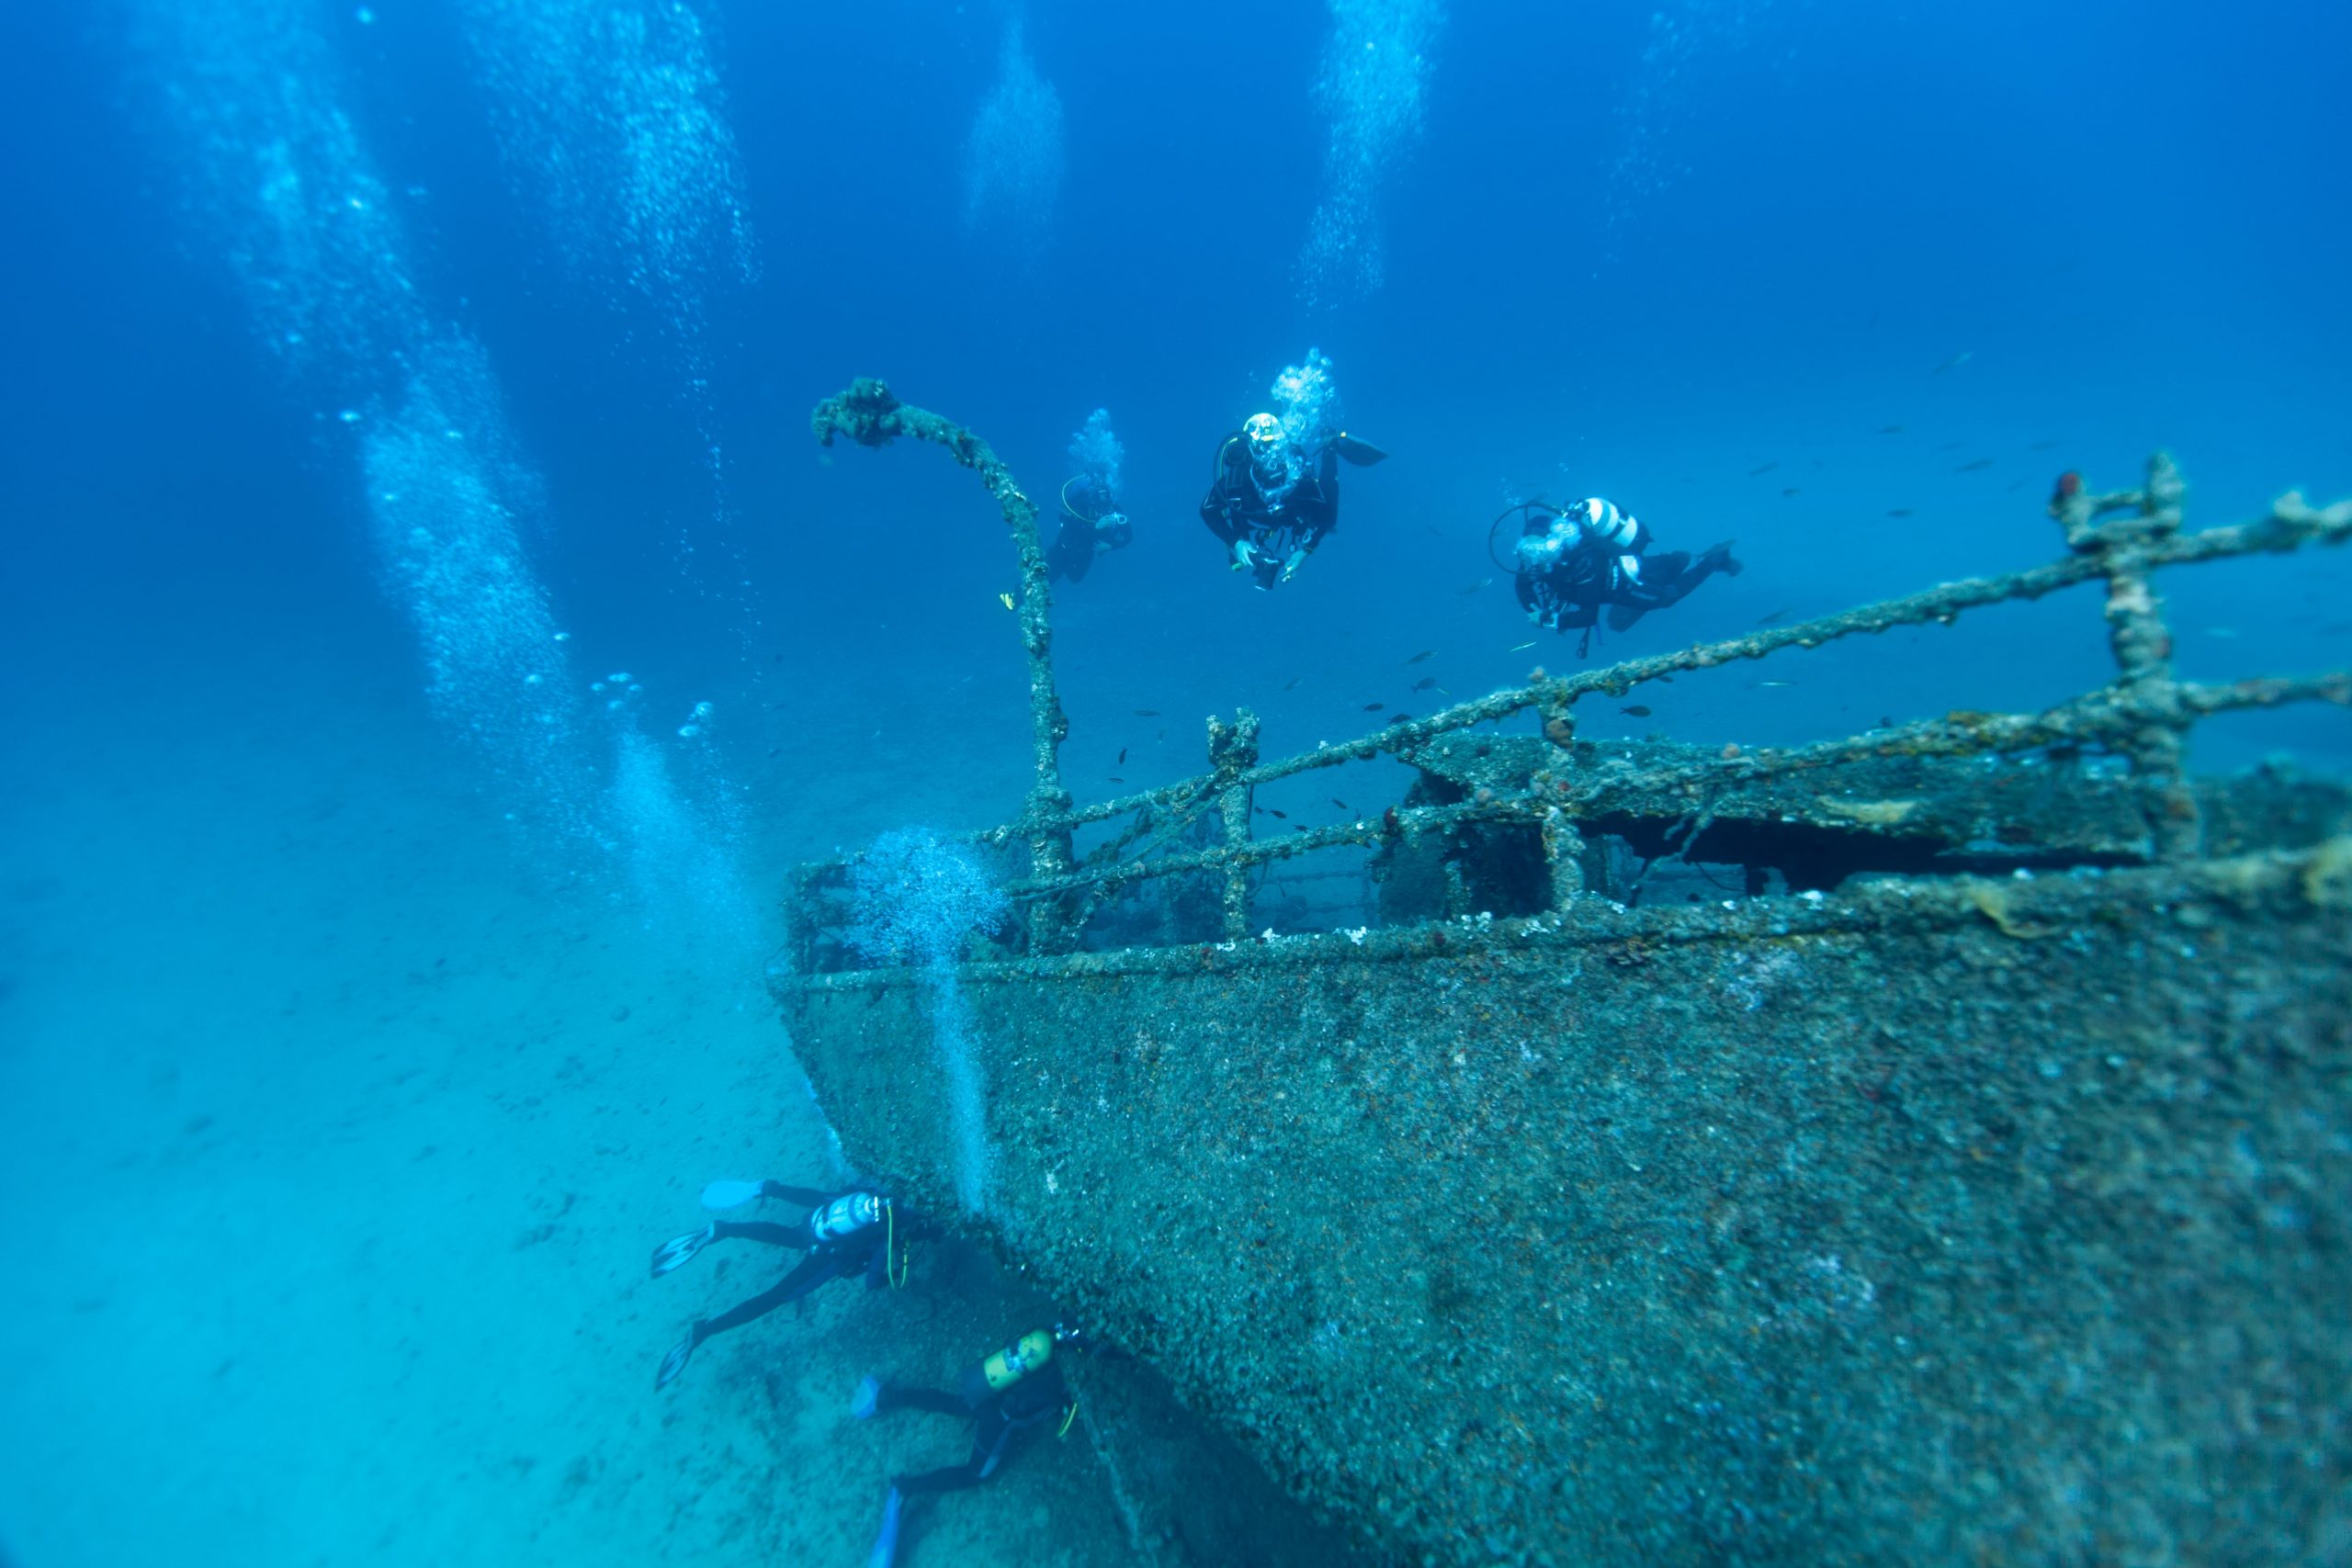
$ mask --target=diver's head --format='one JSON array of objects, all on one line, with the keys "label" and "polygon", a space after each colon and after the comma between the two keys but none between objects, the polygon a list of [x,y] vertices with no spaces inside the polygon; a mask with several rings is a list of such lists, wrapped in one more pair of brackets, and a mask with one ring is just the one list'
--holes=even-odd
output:
[{"label": "diver's head", "polygon": [[1289,442],[1281,422],[1272,413],[1260,412],[1250,416],[1242,428],[1252,465],[1261,479],[1271,482],[1286,476]]},{"label": "diver's head", "polygon": [[1521,572],[1540,575],[1555,567],[1565,550],[1567,541],[1565,531],[1546,526],[1542,532],[1526,532],[1517,544],[1517,567]]}]

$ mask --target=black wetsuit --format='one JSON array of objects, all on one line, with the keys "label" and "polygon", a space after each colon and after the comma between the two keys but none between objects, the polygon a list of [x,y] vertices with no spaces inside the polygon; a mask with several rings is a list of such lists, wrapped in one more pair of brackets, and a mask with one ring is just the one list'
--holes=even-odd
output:
[{"label": "black wetsuit", "polygon": [[1006,1390],[988,1395],[977,1407],[957,1393],[884,1385],[876,1396],[876,1413],[909,1408],[972,1420],[974,1431],[971,1453],[965,1462],[922,1473],[893,1476],[891,1484],[903,1495],[948,1492],[975,1486],[991,1477],[1008,1457],[1037,1433],[1063,1420],[1073,1402],[1057,1361],[1049,1360]]},{"label": "black wetsuit", "polygon": [[[1636,519],[1633,539],[1622,546],[1588,535],[1562,554],[1555,565],[1541,572],[1521,570],[1515,575],[1515,592],[1521,606],[1544,626],[1557,630],[1589,630],[1607,605],[1610,629],[1625,631],[1648,612],[1675,605],[1717,570],[1736,574],[1740,568],[1721,545],[1694,558],[1688,552],[1669,552],[1652,558],[1646,554],[1656,536]],[[1544,536],[1556,513],[1546,508],[1531,508],[1524,532],[1527,536]],[[1621,557],[1636,557],[1639,575],[1629,574],[1623,567]]]},{"label": "black wetsuit", "polygon": [[[1065,483],[1062,492],[1063,519],[1056,539],[1046,553],[1049,582],[1062,580],[1081,581],[1100,553],[1127,546],[1133,539],[1133,528],[1117,508],[1115,499],[1099,476],[1088,473]],[[1100,525],[1102,519],[1116,516],[1120,520],[1108,528]]]},{"label": "black wetsuit", "polygon": [[736,1238],[806,1250],[807,1255],[773,1287],[714,1318],[693,1323],[689,1342],[697,1347],[710,1336],[745,1325],[835,1280],[864,1276],[870,1290],[884,1284],[892,1265],[888,1255],[891,1235],[901,1245],[914,1237],[922,1224],[909,1210],[895,1206],[891,1218],[837,1239],[822,1240],[816,1235],[812,1224],[834,1200],[853,1194],[802,1189],[771,1181],[763,1184],[761,1197],[809,1205],[810,1215],[795,1224],[763,1222],[715,1222],[713,1240]]},{"label": "black wetsuit", "polygon": [[1230,551],[1238,542],[1249,541],[1259,556],[1253,573],[1261,587],[1272,587],[1292,553],[1312,551],[1337,527],[1339,505],[1337,447],[1327,446],[1314,466],[1276,505],[1271,505],[1255,482],[1248,440],[1238,431],[1223,439],[1213,463],[1212,483],[1199,508],[1203,522]]}]

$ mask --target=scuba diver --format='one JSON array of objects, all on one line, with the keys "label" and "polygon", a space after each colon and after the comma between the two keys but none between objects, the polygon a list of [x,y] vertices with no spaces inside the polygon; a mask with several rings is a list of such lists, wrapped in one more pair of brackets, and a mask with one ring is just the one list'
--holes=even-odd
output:
[{"label": "scuba diver", "polygon": [[1061,486],[1062,525],[1047,554],[1048,581],[1081,581],[1099,554],[1126,547],[1133,539],[1132,525],[1118,502],[1125,450],[1111,426],[1108,411],[1097,408],[1073,436],[1067,450],[1078,472]]},{"label": "scuba diver", "polygon": [[1133,527],[1127,515],[1119,508],[1108,475],[1091,469],[1065,481],[1061,490],[1062,525],[1046,556],[1049,582],[1066,580],[1075,583],[1082,580],[1099,555],[1125,547],[1133,541]]},{"label": "scuba diver", "polygon": [[1655,538],[1646,526],[1605,499],[1588,498],[1562,510],[1539,501],[1519,503],[1501,513],[1488,536],[1491,558],[1494,531],[1516,514],[1524,520],[1512,561],[1497,563],[1514,573],[1517,600],[1532,621],[1555,631],[1583,630],[1577,656],[1589,653],[1591,631],[1605,607],[1609,629],[1624,632],[1651,611],[1673,606],[1717,570],[1736,577],[1744,568],[1731,554],[1730,541],[1713,546],[1694,558],[1685,552],[1645,555]]},{"label": "scuba diver", "polygon": [[888,1568],[894,1561],[906,1498],[970,1488],[992,1477],[1005,1460],[1051,1422],[1066,1433],[1078,1407],[1056,1353],[1062,1345],[1078,1351],[1090,1348],[1087,1337],[1080,1330],[1058,1323],[1051,1332],[1034,1330],[964,1371],[958,1393],[905,1388],[867,1376],[855,1392],[850,1414],[860,1420],[895,1410],[911,1409],[972,1420],[972,1451],[964,1462],[924,1472],[892,1476],[868,1568]]},{"label": "scuba diver", "polygon": [[907,1243],[930,1230],[919,1218],[884,1195],[862,1190],[831,1192],[769,1182],[717,1181],[706,1190],[702,1201],[707,1209],[731,1208],[754,1199],[808,1205],[810,1213],[797,1224],[714,1221],[701,1230],[675,1237],[653,1249],[650,1276],[658,1278],[678,1269],[716,1240],[742,1239],[803,1250],[807,1254],[775,1285],[715,1318],[693,1322],[687,1337],[665,1353],[657,1374],[657,1392],[675,1382],[695,1349],[712,1335],[742,1325],[837,1279],[864,1276],[869,1289],[906,1283]]},{"label": "scuba diver", "polygon": [[1211,485],[1199,508],[1203,522],[1230,550],[1232,570],[1250,570],[1261,591],[1288,581],[1339,522],[1338,463],[1341,457],[1360,467],[1378,463],[1386,454],[1369,443],[1339,432],[1309,449],[1271,412],[1258,412],[1221,442],[1213,463]]}]

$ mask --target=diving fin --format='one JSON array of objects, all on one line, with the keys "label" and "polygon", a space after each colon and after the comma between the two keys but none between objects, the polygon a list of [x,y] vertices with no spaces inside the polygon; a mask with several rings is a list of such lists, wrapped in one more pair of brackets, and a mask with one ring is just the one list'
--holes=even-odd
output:
[{"label": "diving fin", "polygon": [[657,1371],[656,1392],[665,1389],[678,1379],[695,1347],[695,1339],[691,1336],[667,1351]]},{"label": "diving fin", "polygon": [[903,1506],[902,1493],[894,1485],[888,1494],[879,1529],[869,1556],[868,1568],[891,1568],[895,1561]]},{"label": "diving fin", "polygon": [[1341,457],[1352,465],[1363,467],[1374,466],[1385,459],[1388,454],[1383,449],[1363,439],[1343,433],[1332,438],[1332,447]]},{"label": "diving fin", "polygon": [[705,1247],[716,1238],[716,1222],[702,1230],[675,1237],[661,1245],[651,1253],[650,1276],[657,1279],[690,1261]]},{"label": "diving fin", "polygon": [[763,1182],[736,1179],[714,1180],[704,1189],[700,1200],[702,1206],[710,1211],[719,1211],[738,1207],[761,1196],[763,1190]]}]

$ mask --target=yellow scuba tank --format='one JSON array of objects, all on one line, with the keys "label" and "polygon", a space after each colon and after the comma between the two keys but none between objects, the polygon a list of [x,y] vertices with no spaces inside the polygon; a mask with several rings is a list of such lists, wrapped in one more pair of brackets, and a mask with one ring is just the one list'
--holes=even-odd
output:
[{"label": "yellow scuba tank", "polygon": [[1053,1359],[1055,1336],[1044,1330],[1034,1330],[1023,1335],[1010,1347],[991,1354],[967,1370],[962,1380],[964,1399],[975,1408],[995,1394],[1002,1393]]}]

